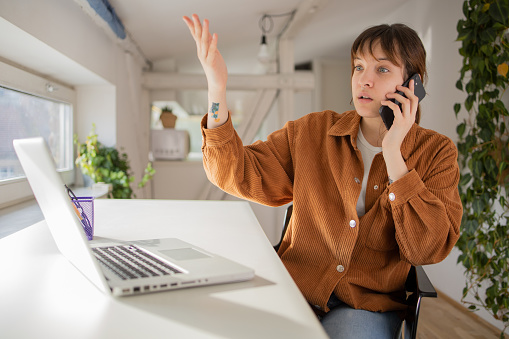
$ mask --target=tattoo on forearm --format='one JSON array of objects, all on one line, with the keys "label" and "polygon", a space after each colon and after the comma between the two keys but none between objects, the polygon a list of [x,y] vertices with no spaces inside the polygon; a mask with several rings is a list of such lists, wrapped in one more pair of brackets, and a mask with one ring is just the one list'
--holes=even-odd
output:
[{"label": "tattoo on forearm", "polygon": [[210,110],[213,118],[214,118],[215,122],[219,122],[221,120],[218,117],[218,113],[217,113],[219,109],[219,103],[215,103],[213,102]]}]

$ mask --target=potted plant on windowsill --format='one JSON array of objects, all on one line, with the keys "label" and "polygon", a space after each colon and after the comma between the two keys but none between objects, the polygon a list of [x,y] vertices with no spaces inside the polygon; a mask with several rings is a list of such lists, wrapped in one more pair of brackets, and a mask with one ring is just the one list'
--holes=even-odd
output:
[{"label": "potted plant on windowsill", "polygon": [[[91,133],[87,137],[86,142],[82,144],[78,142],[76,135],[74,141],[78,149],[78,156],[76,160],[76,165],[80,167],[83,174],[89,177],[95,183],[100,183],[111,184],[112,189],[108,196],[110,198],[114,198],[127,199],[135,197],[130,184],[135,180],[131,173],[128,157],[126,153],[121,153],[114,147],[106,147],[98,141],[94,123]],[[150,161],[144,171],[144,175],[138,185],[139,188],[144,187],[147,182],[152,179],[155,172]]]},{"label": "potted plant on windowsill", "polygon": [[166,106],[161,109],[160,119],[162,123],[164,128],[175,128],[176,121],[177,117],[173,112],[172,108],[168,106]]}]

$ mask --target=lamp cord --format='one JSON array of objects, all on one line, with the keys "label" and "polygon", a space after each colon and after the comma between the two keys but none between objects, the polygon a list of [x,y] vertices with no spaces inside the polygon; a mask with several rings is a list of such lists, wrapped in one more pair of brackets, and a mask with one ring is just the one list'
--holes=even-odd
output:
[{"label": "lamp cord", "polygon": [[273,16],[274,17],[292,16],[295,14],[296,10],[292,10],[294,11],[278,14],[265,14],[260,18],[259,22],[259,26],[261,30],[264,35],[271,32],[274,26]]}]

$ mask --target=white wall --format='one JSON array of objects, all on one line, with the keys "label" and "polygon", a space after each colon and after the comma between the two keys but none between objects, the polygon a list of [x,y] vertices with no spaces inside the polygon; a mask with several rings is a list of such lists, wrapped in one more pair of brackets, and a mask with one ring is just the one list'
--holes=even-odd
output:
[{"label": "white wall", "polygon": [[78,114],[75,131],[79,137],[80,141],[84,142],[92,128],[92,124],[96,124],[96,132],[100,137],[101,142],[108,146],[112,146],[116,144],[116,104],[115,98],[116,94],[115,86],[107,84],[108,85],[84,85],[76,86],[77,98],[77,104],[76,108],[77,112],[88,112],[88,114]]},{"label": "white wall", "polygon": [[[110,83],[115,83],[115,56],[114,52],[116,48],[107,37],[78,6],[74,1],[62,0],[24,0],[20,1],[0,1],[0,15],[18,27],[49,46],[100,76]],[[37,70],[43,73],[45,70]]]},{"label": "white wall", "polygon": [[313,61],[313,69],[317,77],[316,92],[316,100],[314,110],[319,111],[327,109],[340,113],[345,111],[355,109],[351,101],[352,97],[351,86],[351,63],[350,59],[328,58],[318,58]]}]

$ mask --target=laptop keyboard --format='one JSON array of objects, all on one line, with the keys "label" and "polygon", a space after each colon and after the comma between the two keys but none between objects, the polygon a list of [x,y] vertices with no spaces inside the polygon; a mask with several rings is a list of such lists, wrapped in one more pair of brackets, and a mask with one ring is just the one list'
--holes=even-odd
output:
[{"label": "laptop keyboard", "polygon": [[93,253],[99,261],[123,280],[177,274],[183,272],[171,266],[167,263],[133,245],[123,245],[121,246],[100,247],[92,248]]}]

